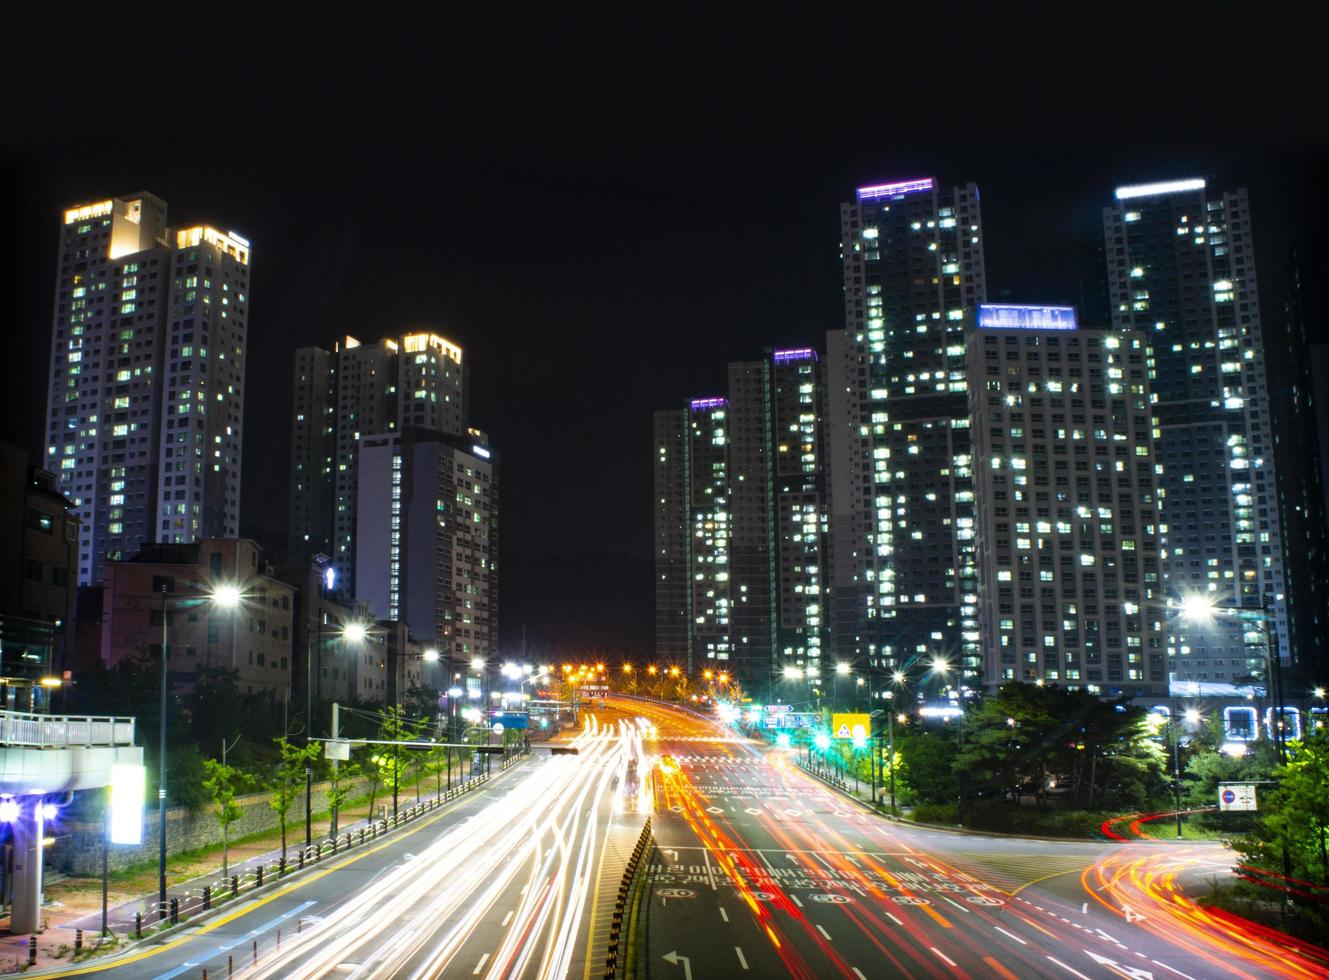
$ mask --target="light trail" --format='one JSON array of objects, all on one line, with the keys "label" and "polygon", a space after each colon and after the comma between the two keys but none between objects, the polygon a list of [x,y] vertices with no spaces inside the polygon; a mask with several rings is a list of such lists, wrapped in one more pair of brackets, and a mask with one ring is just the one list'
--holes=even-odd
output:
[{"label": "light trail", "polygon": [[[413,859],[383,874],[328,917],[266,954],[243,976],[312,978],[335,974],[348,977],[432,977],[471,972],[480,952],[484,952],[483,975],[493,977],[566,978],[575,956],[592,879],[591,865],[606,828],[600,811],[631,759],[642,759],[641,733],[635,725],[602,726],[592,715],[576,740],[579,756],[551,758],[466,822],[448,831]],[[525,885],[492,949],[477,947],[487,923],[497,922],[500,899]],[[636,787],[631,803],[649,800],[649,788]]]}]

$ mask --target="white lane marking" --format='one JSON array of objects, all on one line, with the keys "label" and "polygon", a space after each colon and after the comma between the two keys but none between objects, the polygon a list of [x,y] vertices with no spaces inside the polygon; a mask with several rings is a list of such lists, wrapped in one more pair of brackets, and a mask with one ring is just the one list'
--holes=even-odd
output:
[{"label": "white lane marking", "polygon": [[948,898],[942,895],[943,900],[954,906],[959,909],[968,913],[972,911],[971,910]]},{"label": "white lane marking", "polygon": [[998,926],[993,926],[996,930],[1002,933],[1011,939],[1023,945],[1027,945],[1027,942],[1018,936],[1009,932]]},{"label": "white lane marking", "polygon": [[952,967],[957,967],[957,964],[943,953],[935,946],[931,946],[930,949],[941,959]]},{"label": "white lane marking", "polygon": [[893,914],[887,911],[886,915],[893,921],[898,925],[904,926],[904,923]]},{"label": "white lane marking", "polygon": [[742,968],[745,971],[749,969],[748,964],[741,948],[736,946],[734,947],[737,957]]},{"label": "white lane marking", "polygon": [[801,908],[803,907],[803,903],[799,900],[797,896],[791,893],[790,894],[790,898]]},{"label": "white lane marking", "polygon": [[851,967],[852,971],[859,980],[866,980],[866,978],[862,972],[856,967]]},{"label": "white lane marking", "polygon": [[1061,967],[1068,972],[1082,980],[1092,980],[1090,978],[1050,955],[1046,957],[1048,960]]},{"label": "white lane marking", "polygon": [[509,910],[505,916],[501,923],[501,927],[506,927],[512,918],[514,914],[514,910]]},{"label": "white lane marking", "polygon": [[1085,903],[1082,903],[1082,914],[1087,914],[1087,902],[1083,902]]},{"label": "white lane marking", "polygon": [[1152,959],[1151,962],[1172,972],[1188,980],[1194,980],[1196,979],[1156,959]]},{"label": "white lane marking", "polygon": [[723,921],[728,922],[729,918],[726,911],[723,907],[719,907],[719,911]]},{"label": "white lane marking", "polygon": [[482,955],[482,956],[479,962],[473,972],[473,975],[479,975],[482,971],[485,964],[490,956],[489,952]]},{"label": "white lane marking", "polygon": [[823,926],[819,924],[815,924],[817,929],[823,937],[829,941],[831,940],[831,938]]}]

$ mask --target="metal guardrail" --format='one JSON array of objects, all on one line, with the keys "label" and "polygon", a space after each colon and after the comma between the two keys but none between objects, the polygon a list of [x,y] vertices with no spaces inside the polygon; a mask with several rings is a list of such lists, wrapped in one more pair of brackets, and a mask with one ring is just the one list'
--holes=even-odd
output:
[{"label": "metal guardrail", "polygon": [[634,975],[631,965],[627,962],[633,940],[639,913],[644,882],[642,860],[655,846],[650,817],[648,817],[632,854],[625,868],[618,892],[611,921],[609,944],[607,950],[603,977],[607,980]]},{"label": "metal guardrail", "polygon": [[0,711],[0,745],[48,748],[117,746],[130,746],[134,744],[135,722],[134,717],[53,715]]}]

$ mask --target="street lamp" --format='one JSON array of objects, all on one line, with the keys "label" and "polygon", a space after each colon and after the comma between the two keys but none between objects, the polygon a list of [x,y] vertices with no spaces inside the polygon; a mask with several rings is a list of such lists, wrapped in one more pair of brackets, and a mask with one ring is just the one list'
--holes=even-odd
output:
[{"label": "street lamp", "polygon": [[1205,594],[1191,594],[1183,597],[1177,605],[1181,618],[1199,625],[1210,624],[1219,613],[1231,615],[1246,622],[1263,634],[1265,650],[1265,690],[1273,704],[1274,717],[1273,734],[1280,763],[1285,764],[1287,760],[1284,734],[1285,714],[1282,691],[1281,660],[1276,649],[1276,630],[1274,618],[1269,608],[1267,594],[1261,594],[1259,609],[1219,604]]},{"label": "street lamp", "polygon": [[209,593],[191,593],[171,594],[164,583],[160,591],[162,627],[160,712],[159,733],[159,918],[165,918],[167,905],[166,863],[167,849],[167,764],[168,647],[168,601],[186,601],[205,602],[212,606],[232,610],[238,608],[243,598],[241,589],[233,583],[220,583]]},{"label": "street lamp", "polygon": [[[306,748],[311,744],[313,724],[313,701],[312,694],[315,656],[319,659],[321,669],[324,612],[320,607],[316,612],[316,628],[313,649],[307,649],[305,733],[304,743]],[[343,624],[336,634],[344,644],[360,645],[367,638],[369,630],[365,624],[353,621]],[[306,758],[305,767],[306,786],[305,843],[306,849],[312,845],[312,760]]]}]

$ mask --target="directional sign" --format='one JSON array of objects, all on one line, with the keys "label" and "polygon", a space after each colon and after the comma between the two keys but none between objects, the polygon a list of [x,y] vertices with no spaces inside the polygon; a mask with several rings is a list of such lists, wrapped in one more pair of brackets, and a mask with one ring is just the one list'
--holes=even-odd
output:
[{"label": "directional sign", "polygon": [[491,723],[500,724],[506,729],[527,729],[529,725],[528,717],[525,713],[510,712],[496,712],[491,714]]}]

